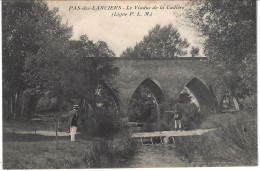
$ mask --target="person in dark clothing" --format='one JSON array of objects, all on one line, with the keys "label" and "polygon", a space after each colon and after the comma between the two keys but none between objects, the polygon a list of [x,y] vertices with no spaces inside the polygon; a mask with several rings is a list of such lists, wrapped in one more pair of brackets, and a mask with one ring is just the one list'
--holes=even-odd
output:
[{"label": "person in dark clothing", "polygon": [[62,114],[61,117],[64,118],[69,118],[68,121],[68,129],[70,130],[66,131],[69,133],[70,131],[71,135],[71,141],[75,141],[75,135],[77,131],[77,127],[78,123],[79,115],[78,111],[79,107],[78,105],[74,105],[73,108],[73,110],[65,114]]},{"label": "person in dark clothing", "polygon": [[179,130],[177,129],[181,130],[182,128],[181,120],[182,116],[182,113],[178,108],[174,114],[175,128],[175,130]]},{"label": "person in dark clothing", "polygon": [[71,141],[75,141],[75,137],[77,130],[77,126],[79,117],[78,110],[79,109],[78,105],[74,105],[74,107],[73,107],[75,111],[75,112],[72,117],[70,121],[70,127],[71,137]]}]

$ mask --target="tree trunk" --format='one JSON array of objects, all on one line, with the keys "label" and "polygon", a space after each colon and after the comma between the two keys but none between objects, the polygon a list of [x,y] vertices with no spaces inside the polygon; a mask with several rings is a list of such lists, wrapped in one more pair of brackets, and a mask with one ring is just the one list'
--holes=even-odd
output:
[{"label": "tree trunk", "polygon": [[38,96],[30,96],[28,102],[27,106],[28,104],[28,110],[27,117],[28,119],[34,117],[34,113],[38,102],[39,98]]},{"label": "tree trunk", "polygon": [[57,98],[59,107],[58,108],[58,112],[56,113],[61,113],[59,112],[63,111],[63,105],[62,107],[63,103],[63,97],[62,96],[58,96]]},{"label": "tree trunk", "polygon": [[87,105],[86,107],[87,103],[86,105],[86,100],[85,98],[83,104],[84,102],[84,111],[86,114],[87,110]]},{"label": "tree trunk", "polygon": [[6,114],[7,112],[6,116],[7,114],[7,120],[9,121],[12,117],[10,108],[11,102],[10,98],[8,98],[6,109]]},{"label": "tree trunk", "polygon": [[21,116],[21,101],[22,97],[21,99],[22,93],[22,91],[20,91],[16,94],[18,94],[17,97],[17,103],[16,116],[19,117]]},{"label": "tree trunk", "polygon": [[13,110],[13,97],[11,93],[11,99],[10,108],[10,112],[12,117],[12,121],[13,133],[14,135],[14,122],[15,116]]},{"label": "tree trunk", "polygon": [[93,91],[93,98],[92,102],[93,114],[96,115],[96,99],[95,88]]},{"label": "tree trunk", "polygon": [[21,116],[24,116],[25,100],[26,102],[25,96],[22,92],[20,96],[21,96],[20,99],[21,97],[20,102],[20,110]]},{"label": "tree trunk", "polygon": [[14,120],[16,118],[17,114],[17,103],[18,99],[17,101],[18,97],[18,93],[16,92],[15,91],[14,100],[14,105],[13,110]]},{"label": "tree trunk", "polygon": [[87,113],[88,109],[88,103],[86,99],[82,99],[81,101],[80,99],[80,104],[79,105],[81,106],[81,110],[85,113]]}]

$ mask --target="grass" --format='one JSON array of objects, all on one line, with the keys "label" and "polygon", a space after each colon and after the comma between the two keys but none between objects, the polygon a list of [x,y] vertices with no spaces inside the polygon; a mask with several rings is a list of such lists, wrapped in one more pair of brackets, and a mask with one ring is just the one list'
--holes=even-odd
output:
[{"label": "grass", "polygon": [[242,111],[244,110],[240,111],[228,112],[225,113],[215,114],[210,115],[202,121],[202,124],[198,127],[201,129],[208,129],[213,128],[222,127],[231,123],[234,123],[240,120],[257,120],[257,114],[256,116],[257,111],[255,110]]},{"label": "grass", "polygon": [[[225,122],[223,121],[226,117],[222,117],[216,116],[214,120],[213,117],[207,119],[211,120],[207,122],[207,127],[218,126],[218,129],[210,133],[199,136],[184,137],[180,138],[176,138],[176,150],[179,157],[191,163],[195,166],[257,166],[257,128],[256,117],[245,111],[240,112],[235,114],[237,119],[232,117],[232,114],[228,114]],[[233,118],[229,120],[227,118]]]},{"label": "grass", "polygon": [[[18,119],[14,120],[14,131],[34,131],[36,127],[36,130],[42,130],[51,131],[55,131],[55,122],[53,118],[45,118],[40,121],[35,122],[31,120],[22,119]],[[13,128],[13,122],[12,120],[8,121],[9,120],[4,120],[3,123],[3,128],[6,129],[12,130]]]},{"label": "grass", "polygon": [[[127,133],[108,138],[94,138],[89,136],[77,135],[77,142],[70,142],[70,137],[59,137],[57,145],[54,137],[29,134],[15,134],[4,132],[3,137],[3,165],[4,169],[49,169],[94,168],[105,168],[124,167],[124,163],[135,154],[135,146]],[[206,118],[200,128],[216,128],[218,129],[205,135],[184,137],[175,138],[175,147],[178,157],[190,163],[194,166],[253,166],[257,165],[257,128],[255,112],[241,111],[233,113],[215,114]],[[33,124],[25,121],[22,122],[16,121],[15,126],[16,130],[33,131]],[[38,125],[37,129],[42,130],[54,130],[53,123],[49,126],[43,122]],[[3,122],[4,130],[7,128],[12,129],[12,123]]]},{"label": "grass", "polygon": [[[132,142],[127,135],[118,134],[117,137],[110,137],[110,139],[96,138],[84,135],[76,135],[76,142],[71,142],[69,136],[65,137],[58,137],[58,141],[56,143],[55,137],[30,134],[15,134],[4,132],[3,135],[3,168],[6,169],[71,169],[73,168],[77,169],[82,168],[108,168],[119,167],[121,166],[120,162],[125,160],[133,155],[134,149]],[[33,125],[24,121],[22,122],[16,121],[15,126],[16,130],[33,131]],[[4,129],[11,129],[12,123],[3,122],[4,124]],[[46,126],[42,122],[38,127],[39,130],[46,130]],[[47,130],[53,130],[53,128],[47,128]]]},{"label": "grass", "polygon": [[3,169],[47,169],[72,168],[85,168],[86,166],[82,159],[85,154],[89,151],[88,147],[95,142],[91,141],[82,140],[82,137],[79,142],[70,142],[69,137],[59,138],[58,145],[56,144],[55,137],[50,137],[28,134],[30,135],[22,134],[24,135],[19,134],[3,133]]}]

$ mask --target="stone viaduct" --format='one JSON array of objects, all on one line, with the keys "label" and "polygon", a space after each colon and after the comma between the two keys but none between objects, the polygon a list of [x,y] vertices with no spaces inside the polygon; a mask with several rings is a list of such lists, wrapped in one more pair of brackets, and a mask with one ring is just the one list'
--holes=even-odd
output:
[{"label": "stone viaduct", "polygon": [[224,71],[219,67],[212,66],[205,57],[184,57],[182,58],[143,58],[113,58],[115,62],[114,64],[120,69],[120,74],[115,78],[119,86],[119,94],[117,97],[118,105],[122,113],[127,113],[130,100],[135,91],[141,84],[150,89],[156,98],[157,103],[160,104],[164,103],[166,107],[177,102],[181,91],[186,87],[195,95],[201,107],[207,109],[212,113],[221,112],[221,104],[222,98],[226,90],[222,76]]}]

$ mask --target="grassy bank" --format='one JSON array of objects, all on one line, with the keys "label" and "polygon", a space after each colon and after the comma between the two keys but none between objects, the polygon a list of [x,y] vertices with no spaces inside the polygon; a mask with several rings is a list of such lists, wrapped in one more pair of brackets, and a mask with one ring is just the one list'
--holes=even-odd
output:
[{"label": "grassy bank", "polygon": [[[93,168],[106,168],[121,167],[120,163],[132,157],[135,147],[128,134],[118,134],[115,136],[106,139],[82,135],[76,135],[76,142],[71,142],[69,136],[59,137],[57,143],[54,136],[46,136],[30,134],[15,134],[4,132],[3,135],[3,169],[50,169]],[[33,130],[33,124],[25,124],[28,123],[24,121],[22,122],[16,121],[16,130],[30,131]],[[6,123],[4,126],[4,130],[11,129],[11,123]],[[38,125],[38,130],[45,130],[46,125],[42,127]]]},{"label": "grassy bank", "polygon": [[68,168],[66,169],[75,168],[103,168],[120,167],[120,162],[126,160],[132,156],[134,151],[132,147],[133,147],[131,140],[127,138],[117,139],[119,138],[108,139],[92,138],[82,137],[77,135],[77,142],[70,142],[70,137],[59,137],[57,144],[54,137],[50,137],[38,135],[29,134],[18,134],[4,133],[3,138],[3,169],[55,169]]},{"label": "grassy bank", "polygon": [[226,118],[224,114],[221,118],[218,115],[208,118],[207,127],[217,127],[217,129],[211,133],[200,136],[194,136],[188,137],[176,138],[176,150],[179,157],[191,163],[195,166],[253,166],[257,165],[257,121],[255,115],[249,113],[242,110],[241,112],[233,114],[227,114]]}]

